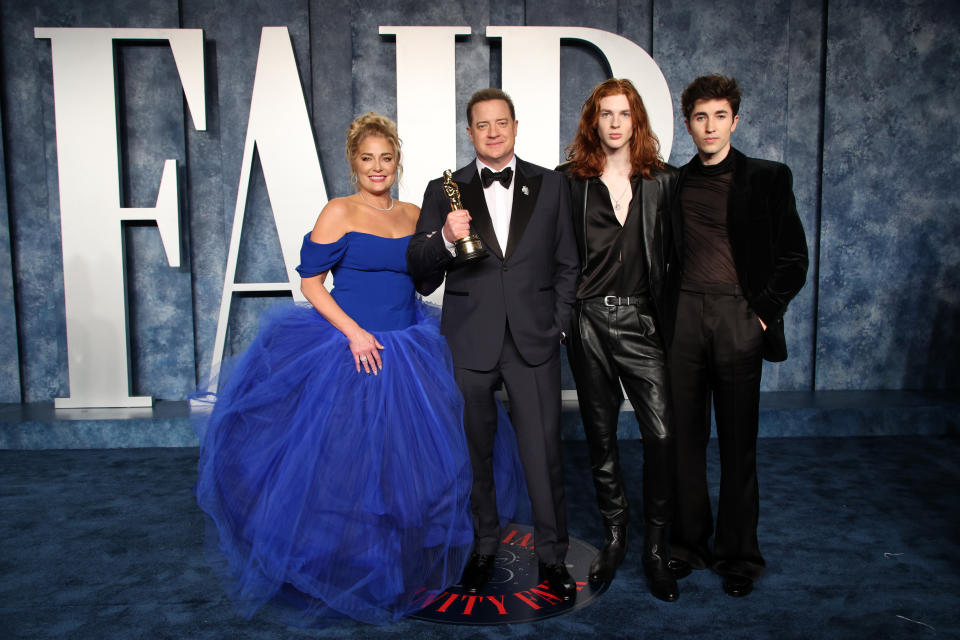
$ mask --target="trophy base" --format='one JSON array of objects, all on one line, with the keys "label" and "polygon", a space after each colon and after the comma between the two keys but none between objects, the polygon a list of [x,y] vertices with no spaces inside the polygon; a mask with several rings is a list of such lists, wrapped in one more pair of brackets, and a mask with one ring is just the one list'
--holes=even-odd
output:
[{"label": "trophy base", "polygon": [[456,269],[481,260],[488,257],[489,253],[485,250],[471,253],[456,254],[453,260],[448,267],[448,270]]},{"label": "trophy base", "polygon": [[456,269],[469,264],[488,257],[489,253],[483,246],[478,236],[474,234],[460,239],[455,242],[455,250],[456,254],[453,261],[448,269]]}]

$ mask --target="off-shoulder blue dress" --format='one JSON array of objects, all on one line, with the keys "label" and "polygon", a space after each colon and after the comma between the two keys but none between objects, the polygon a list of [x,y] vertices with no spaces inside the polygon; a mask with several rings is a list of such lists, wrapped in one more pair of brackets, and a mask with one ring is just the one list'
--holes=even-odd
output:
[{"label": "off-shoulder blue dress", "polygon": [[[452,361],[435,313],[418,300],[404,261],[409,238],[386,238],[352,231],[333,244],[316,244],[305,237],[298,270],[304,278],[332,269],[335,285],[332,295],[342,309],[381,342],[383,370],[376,376],[356,372],[346,338],[309,305],[289,305],[266,315],[252,344],[221,381],[212,411],[198,431],[202,443],[196,492],[199,505],[214,523],[230,598],[247,618],[268,603],[281,605],[285,621],[308,625],[343,616],[371,623],[391,622],[422,607],[426,593],[457,583],[473,542],[470,494],[472,474],[462,423],[463,401],[452,375]],[[512,515],[523,487],[513,434],[502,428],[495,455],[501,515]]]}]

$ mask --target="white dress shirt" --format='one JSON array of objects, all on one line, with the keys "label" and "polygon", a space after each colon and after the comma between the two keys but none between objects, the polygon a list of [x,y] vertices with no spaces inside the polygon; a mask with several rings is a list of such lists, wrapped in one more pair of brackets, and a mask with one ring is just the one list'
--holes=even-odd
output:
[{"label": "white dress shirt", "polygon": [[[514,155],[509,163],[501,171],[507,167],[511,168],[513,175],[509,188],[505,188],[499,181],[495,181],[488,187],[484,189],[484,195],[498,244],[503,255],[507,245],[512,208],[513,192],[516,181],[516,156]],[[495,170],[476,159],[477,173],[481,173],[483,168]]]}]

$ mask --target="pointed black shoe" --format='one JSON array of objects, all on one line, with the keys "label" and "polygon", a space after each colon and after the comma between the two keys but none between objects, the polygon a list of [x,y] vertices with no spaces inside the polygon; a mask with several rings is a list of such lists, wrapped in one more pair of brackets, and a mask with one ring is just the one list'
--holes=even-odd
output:
[{"label": "pointed black shoe", "polygon": [[554,564],[548,564],[541,562],[539,564],[539,577],[541,582],[545,582],[548,589],[551,593],[565,600],[574,600],[576,597],[576,583],[570,575],[566,567],[562,562]]},{"label": "pointed black shoe", "polygon": [[471,555],[463,572],[460,583],[464,591],[471,595],[475,595],[485,588],[494,570],[496,556],[492,554],[479,554],[474,552]]},{"label": "pointed black shoe", "polygon": [[627,527],[623,525],[607,525],[604,548],[594,557],[589,569],[589,581],[595,583],[612,581],[618,567],[622,562],[627,552]]},{"label": "pointed black shoe", "polygon": [[676,577],[669,567],[669,527],[646,525],[644,529],[644,549],[642,564],[651,594],[655,597],[666,602],[672,602],[678,600],[679,592]]},{"label": "pointed black shoe", "polygon": [[753,589],[753,581],[748,578],[740,576],[726,576],[723,581],[722,586],[724,592],[733,597],[744,597],[750,594]]}]

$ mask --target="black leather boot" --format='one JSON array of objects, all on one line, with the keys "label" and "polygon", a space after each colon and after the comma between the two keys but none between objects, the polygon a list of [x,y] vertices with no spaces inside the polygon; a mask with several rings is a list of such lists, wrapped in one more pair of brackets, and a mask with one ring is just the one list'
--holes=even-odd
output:
[{"label": "black leather boot", "polygon": [[604,547],[595,557],[589,568],[589,581],[594,582],[609,582],[614,578],[616,570],[623,560],[627,551],[627,525],[607,525]]},{"label": "black leather boot", "polygon": [[644,551],[642,561],[644,572],[648,582],[649,589],[654,597],[667,602],[672,602],[678,599],[679,595],[677,580],[668,565],[670,559],[669,542],[669,526],[644,525]]}]

